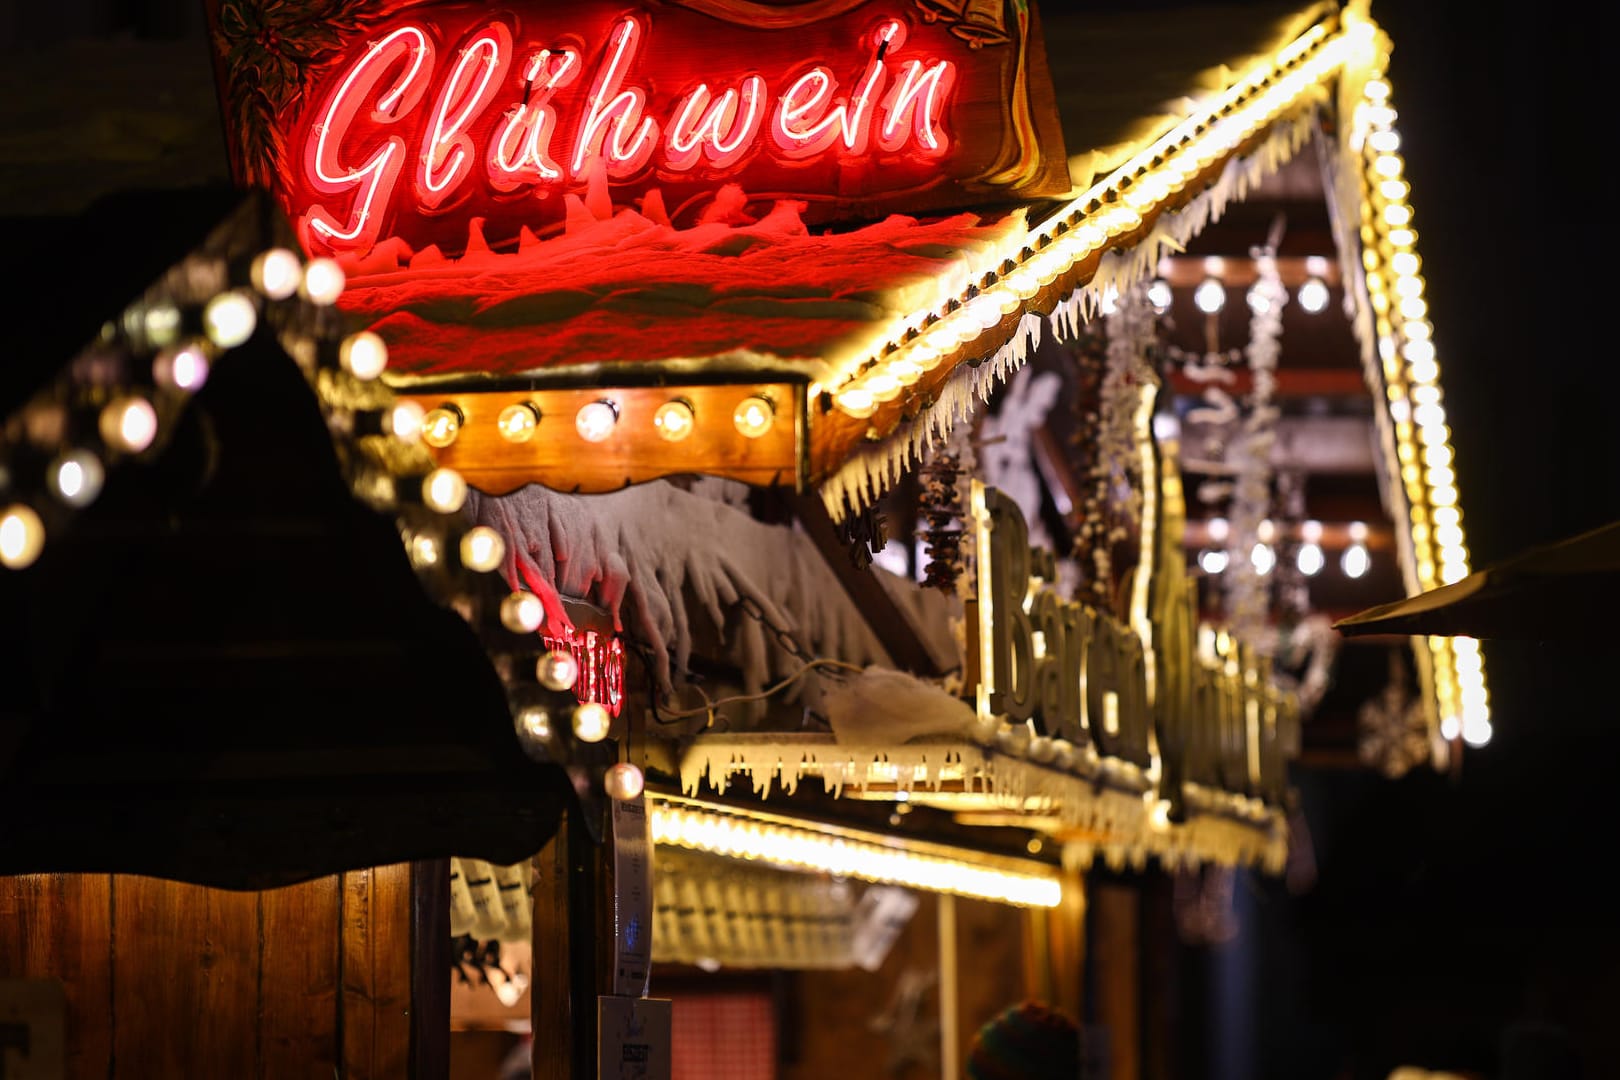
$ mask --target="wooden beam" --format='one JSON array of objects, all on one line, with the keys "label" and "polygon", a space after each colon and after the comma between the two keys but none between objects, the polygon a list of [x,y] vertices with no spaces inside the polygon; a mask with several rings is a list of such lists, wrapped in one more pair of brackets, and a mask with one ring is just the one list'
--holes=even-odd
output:
[{"label": "wooden beam", "polygon": [[[1168,257],[1160,262],[1159,272],[1175,288],[1194,288],[1209,275],[1218,276],[1227,286],[1246,287],[1258,280],[1258,267],[1254,258],[1234,256],[1183,256]],[[1331,288],[1340,283],[1339,267],[1335,259],[1319,256],[1295,256],[1278,256],[1277,267],[1282,285],[1295,289],[1312,275],[1312,269]]]},{"label": "wooden beam", "polygon": [[915,628],[870,569],[857,567],[850,558],[848,548],[818,494],[808,493],[793,497],[795,514],[893,662],[902,669],[923,676],[941,676],[946,672],[935,660]]},{"label": "wooden beam", "polygon": [[[1362,371],[1352,367],[1318,368],[1292,368],[1284,366],[1275,371],[1276,383],[1273,398],[1301,398],[1318,397],[1341,398],[1365,398],[1370,396]],[[1200,383],[1175,370],[1170,376],[1170,387],[1174,394],[1199,397],[1208,386],[1217,386],[1235,397],[1251,393],[1253,389],[1253,374],[1246,368],[1231,368],[1232,381],[1218,384]]]}]

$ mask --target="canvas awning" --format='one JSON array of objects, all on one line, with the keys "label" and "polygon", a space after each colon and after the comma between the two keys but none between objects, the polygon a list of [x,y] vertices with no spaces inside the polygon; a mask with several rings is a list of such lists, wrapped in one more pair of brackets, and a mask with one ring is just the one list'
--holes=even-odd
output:
[{"label": "canvas awning", "polygon": [[1334,627],[1347,636],[1378,634],[1430,635],[1544,641],[1610,639],[1620,635],[1620,623],[1612,616],[1620,602],[1620,521],[1563,540],[1539,546],[1445,586],[1371,608],[1337,622]]}]

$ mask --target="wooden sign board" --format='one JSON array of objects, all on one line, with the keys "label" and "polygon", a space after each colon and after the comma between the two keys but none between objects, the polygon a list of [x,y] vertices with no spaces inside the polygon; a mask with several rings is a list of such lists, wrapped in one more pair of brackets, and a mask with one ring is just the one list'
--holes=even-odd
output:
[{"label": "wooden sign board", "polygon": [[585,0],[569,3],[523,0],[497,7],[411,0],[206,0],[233,171],[238,182],[272,189],[310,253],[359,254],[395,236],[416,251],[435,244],[447,255],[466,250],[472,229],[494,248],[562,229],[572,196],[599,210],[605,202],[665,214],[678,228],[698,222],[717,197],[802,201],[810,225],[1061,195],[1070,183],[1036,8],[1026,0]]}]

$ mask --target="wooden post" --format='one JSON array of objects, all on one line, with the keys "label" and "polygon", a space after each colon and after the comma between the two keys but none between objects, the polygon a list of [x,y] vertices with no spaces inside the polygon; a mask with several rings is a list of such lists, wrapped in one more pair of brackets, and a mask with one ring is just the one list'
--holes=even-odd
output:
[{"label": "wooden post", "polygon": [[411,872],[411,954],[412,1000],[411,1023],[411,1080],[449,1080],[450,974],[449,859],[413,862]]},{"label": "wooden post", "polygon": [[1098,883],[1091,896],[1091,954],[1095,977],[1094,1018],[1108,1032],[1109,1080],[1141,1080],[1140,980],[1139,975],[1139,895],[1134,887],[1116,883]]},{"label": "wooden post", "polygon": [[534,1080],[596,1080],[596,1000],[602,990],[611,941],[602,931],[601,922],[607,907],[604,890],[610,889],[607,842],[595,842],[582,815],[599,811],[576,803],[567,808],[556,833],[536,857],[533,916],[533,980],[530,988]]},{"label": "wooden post", "polygon": [[957,931],[955,897],[948,893],[940,893],[937,902],[938,914],[941,1080],[958,1080],[961,1046],[959,1026]]}]

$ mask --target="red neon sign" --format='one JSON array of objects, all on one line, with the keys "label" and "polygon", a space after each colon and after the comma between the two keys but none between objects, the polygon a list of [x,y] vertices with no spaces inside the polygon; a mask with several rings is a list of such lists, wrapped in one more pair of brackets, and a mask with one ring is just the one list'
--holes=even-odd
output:
[{"label": "red neon sign", "polygon": [[298,81],[266,86],[261,74],[293,46],[271,26],[282,8],[272,0],[240,0],[210,8],[238,178],[272,186],[311,250],[359,254],[389,236],[458,254],[476,217],[491,244],[559,227],[566,217],[565,197],[599,189],[624,206],[658,188],[677,226],[683,213],[694,219],[720,185],[732,181],[759,198],[803,198],[810,222],[981,202],[992,195],[1027,197],[1062,192],[1069,182],[1054,111],[1035,104],[1050,87],[1032,10],[1009,2],[999,33],[988,36],[926,4],[853,0],[679,0],[550,4],[529,0],[498,9],[383,0],[333,49],[329,35],[311,46]]},{"label": "red neon sign", "polygon": [[622,642],[616,636],[591,630],[570,629],[566,637],[541,635],[547,650],[569,652],[576,661],[578,673],[573,689],[578,701],[601,703],[615,718],[620,715],[624,697],[625,660]]}]

